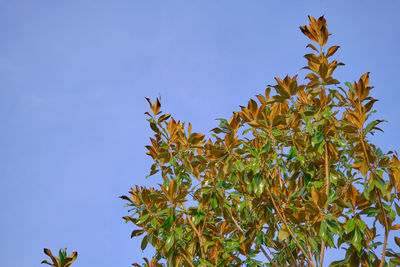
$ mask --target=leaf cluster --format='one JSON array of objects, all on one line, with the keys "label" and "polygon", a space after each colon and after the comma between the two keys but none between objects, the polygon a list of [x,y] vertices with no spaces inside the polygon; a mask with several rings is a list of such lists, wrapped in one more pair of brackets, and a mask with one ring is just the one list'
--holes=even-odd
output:
[{"label": "leaf cluster", "polygon": [[56,267],[67,267],[71,265],[76,259],[78,254],[77,252],[73,252],[71,255],[67,256],[66,249],[60,249],[59,252],[59,256],[57,257],[53,256],[51,250],[46,248],[45,247],[44,252],[50,259],[51,259],[52,263],[49,263],[49,262],[45,260],[40,263],[50,265]]}]

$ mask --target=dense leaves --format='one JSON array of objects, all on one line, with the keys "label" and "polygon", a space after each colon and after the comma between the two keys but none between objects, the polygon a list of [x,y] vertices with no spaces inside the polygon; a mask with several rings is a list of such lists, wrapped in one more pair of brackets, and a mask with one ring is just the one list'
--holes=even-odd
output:
[{"label": "dense leaves", "polygon": [[[330,36],[325,19],[309,17],[309,25],[299,28],[313,43],[306,46],[313,51],[306,55],[306,84],[300,84],[297,77],[275,78],[276,84],[267,87],[264,94],[258,95],[228,119],[219,119],[220,125],[212,130],[208,138],[203,134],[192,132],[192,126],[176,120],[168,114],[162,114],[159,98],[153,104],[148,98],[151,114],[146,112],[154,136],[150,140],[147,153],[154,161],[149,176],[159,173],[162,178],[157,188],[134,187],[127,196],[121,196],[134,211],[123,219],[137,226],[131,237],[142,236],[142,250],[149,244],[155,248],[155,255],[151,260],[145,259],[144,266],[205,266],[322,266],[326,248],[344,249],[346,253],[344,258],[332,263],[331,266],[394,266],[400,263],[399,247],[388,248],[389,232],[398,230],[400,226],[394,223],[400,214],[400,163],[396,152],[383,152],[368,139],[377,131],[382,131],[379,127],[383,120],[371,120],[375,100],[370,94],[369,73],[364,73],[358,81],[342,84],[332,76],[336,68],[344,64],[331,59],[338,50],[338,46],[325,47]],[[258,254],[265,258],[264,262],[255,259]],[[400,239],[396,236],[394,242],[400,246]],[[378,231],[385,234],[379,237]]]}]

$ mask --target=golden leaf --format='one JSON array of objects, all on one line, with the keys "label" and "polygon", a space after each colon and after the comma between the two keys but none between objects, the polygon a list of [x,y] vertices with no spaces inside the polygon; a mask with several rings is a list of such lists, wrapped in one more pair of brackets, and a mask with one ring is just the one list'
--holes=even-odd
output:
[{"label": "golden leaf", "polygon": [[327,52],[326,57],[327,58],[333,55],[339,48],[339,46],[333,46],[329,48]]}]

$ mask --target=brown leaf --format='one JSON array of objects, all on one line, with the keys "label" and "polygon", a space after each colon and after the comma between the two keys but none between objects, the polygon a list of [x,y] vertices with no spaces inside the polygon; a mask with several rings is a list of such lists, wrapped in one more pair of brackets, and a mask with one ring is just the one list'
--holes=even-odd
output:
[{"label": "brown leaf", "polygon": [[50,250],[46,248],[44,248],[44,253],[48,256],[50,257],[53,262],[53,266],[56,267],[60,267],[59,264],[58,259],[55,258],[52,254]]},{"label": "brown leaf", "polygon": [[393,225],[391,228],[391,230],[396,230],[400,229],[400,224],[395,224],[397,225]]},{"label": "brown leaf", "polygon": [[327,58],[331,56],[338,50],[340,46],[333,46],[329,48],[327,52],[326,57]]},{"label": "brown leaf", "polygon": [[399,237],[395,237],[395,241],[398,246],[400,247],[400,238]]},{"label": "brown leaf", "polygon": [[71,265],[77,258],[78,254],[77,252],[73,252],[73,253],[65,258],[60,267],[67,267]]}]

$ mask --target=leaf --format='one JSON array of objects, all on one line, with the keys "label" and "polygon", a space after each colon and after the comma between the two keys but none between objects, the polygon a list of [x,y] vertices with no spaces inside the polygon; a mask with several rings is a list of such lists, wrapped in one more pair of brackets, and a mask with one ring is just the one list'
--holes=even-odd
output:
[{"label": "leaf", "polygon": [[169,215],[162,225],[161,228],[163,229],[167,228],[171,226],[173,222],[173,216]]},{"label": "leaf", "polygon": [[390,263],[394,264],[393,265],[389,265],[389,267],[396,266],[400,266],[400,258],[392,258],[391,260],[390,258]]},{"label": "leaf", "polygon": [[136,224],[138,225],[144,222],[149,218],[150,214],[146,214],[142,216],[137,219],[135,223]]},{"label": "leaf", "polygon": [[351,83],[349,82],[345,82],[345,84],[355,95],[356,93]]},{"label": "leaf", "polygon": [[216,196],[215,193],[212,193],[210,200],[210,204],[211,204],[213,210],[217,209],[218,207],[218,201]]},{"label": "leaf", "polygon": [[212,267],[213,265],[211,263],[204,259],[199,259],[199,262],[202,264],[206,264],[204,265],[211,266]]},{"label": "leaf", "polygon": [[331,56],[338,50],[339,46],[333,46],[329,48],[327,52],[326,57],[327,58]]},{"label": "leaf", "polygon": [[174,243],[174,236],[172,233],[167,239],[165,243],[165,247],[167,252],[168,252]]},{"label": "leaf", "polygon": [[336,221],[332,220],[326,220],[327,225],[329,230],[333,233],[337,235],[341,235],[342,231],[341,227],[339,225]]},{"label": "leaf", "polygon": [[282,132],[279,130],[276,129],[272,131],[272,135],[276,137],[282,135]]},{"label": "leaf", "polygon": [[346,222],[346,233],[349,233],[353,231],[355,227],[356,223],[354,218],[350,219]]},{"label": "leaf", "polygon": [[164,121],[169,119],[171,115],[169,114],[164,114],[160,116],[158,120],[158,122],[159,124]]},{"label": "leaf", "polygon": [[144,250],[145,250],[145,249],[147,246],[148,242],[148,238],[147,237],[149,236],[145,235],[142,240],[141,245],[141,249]]},{"label": "leaf", "polygon": [[51,249],[44,248],[44,253],[48,256],[50,257],[53,262],[53,266],[56,267],[60,267],[58,261],[52,254],[50,250]]},{"label": "leaf", "polygon": [[183,229],[179,227],[175,227],[174,230],[174,231],[176,234],[178,239],[182,239],[183,235]]},{"label": "leaf", "polygon": [[290,149],[288,158],[286,159],[289,160],[290,160],[296,156],[297,152],[297,151],[296,147],[292,146]]},{"label": "leaf", "polygon": [[361,243],[362,239],[362,234],[358,227],[357,227],[355,231],[352,234],[352,239],[351,239],[353,246],[358,250],[356,251],[361,251],[362,245]]},{"label": "leaf", "polygon": [[314,45],[310,44],[309,44],[305,47],[310,47],[311,48],[317,52],[319,53],[319,51]]},{"label": "leaf", "polygon": [[364,221],[357,219],[356,218],[356,223],[358,227],[361,231],[361,232],[365,232],[364,231],[366,228],[367,227]]},{"label": "leaf", "polygon": [[77,258],[78,254],[77,252],[73,252],[72,254],[68,256],[63,260],[61,266],[59,267],[67,267],[71,265]]},{"label": "leaf", "polygon": [[400,247],[400,238],[398,237],[393,238],[395,239],[395,243]]},{"label": "leaf", "polygon": [[327,225],[325,221],[321,221],[321,223],[319,231],[319,235],[322,239],[326,241],[328,236],[328,232]]},{"label": "leaf", "polygon": [[131,238],[138,236],[144,233],[144,230],[140,229],[136,229],[138,230],[133,230],[131,234]]},{"label": "leaf", "polygon": [[363,136],[364,136],[369,132],[374,129],[380,129],[376,127],[375,126],[381,123],[382,122],[384,122],[384,120],[376,120],[371,122],[370,122],[363,131]]},{"label": "leaf", "polygon": [[400,207],[396,202],[395,204],[395,208],[398,216],[400,216]]},{"label": "leaf", "polygon": [[284,226],[282,226],[278,233],[278,237],[279,241],[283,241],[284,240],[289,236],[289,232],[287,230]]},{"label": "leaf", "polygon": [[396,230],[400,229],[400,224],[395,224],[397,225],[393,225],[391,228],[391,230]]}]

